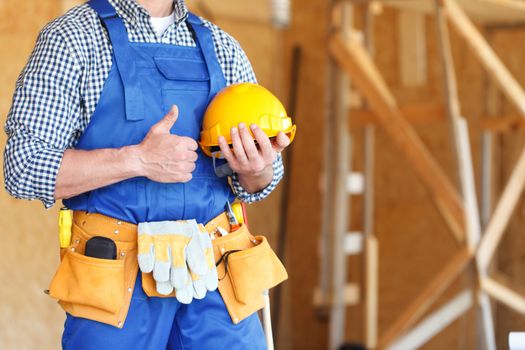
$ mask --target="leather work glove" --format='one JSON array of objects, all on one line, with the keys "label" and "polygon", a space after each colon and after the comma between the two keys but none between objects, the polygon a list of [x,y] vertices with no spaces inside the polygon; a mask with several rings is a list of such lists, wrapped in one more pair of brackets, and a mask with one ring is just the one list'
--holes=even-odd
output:
[{"label": "leather work glove", "polygon": [[[206,240],[195,220],[186,221],[170,221],[139,223],[138,230],[138,260],[141,271],[145,273],[153,273],[153,277],[156,282],[157,293],[168,296],[175,288],[176,296],[180,303],[189,304],[194,296],[200,299],[204,297],[206,292],[202,287],[202,282],[210,272],[209,259],[206,255],[211,254],[213,260],[213,251],[208,252],[203,245]],[[199,281],[195,285],[192,281]]]}]

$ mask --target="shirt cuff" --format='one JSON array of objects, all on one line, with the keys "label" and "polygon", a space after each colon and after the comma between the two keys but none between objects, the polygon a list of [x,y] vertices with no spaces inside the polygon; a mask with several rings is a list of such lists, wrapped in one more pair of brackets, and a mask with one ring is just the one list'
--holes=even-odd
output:
[{"label": "shirt cuff", "polygon": [[10,174],[18,174],[14,176],[6,176],[5,186],[7,191],[16,198],[21,199],[35,200],[36,199],[41,201],[46,209],[51,208],[56,202],[54,195],[57,175],[63,158],[64,151],[53,149],[41,149],[29,163],[25,169],[20,169],[20,174],[16,170]]},{"label": "shirt cuff", "polygon": [[281,154],[279,153],[276,159],[273,163],[273,177],[271,183],[267,187],[260,191],[255,193],[248,193],[240,183],[237,172],[232,175],[232,186],[237,198],[241,201],[249,204],[257,202],[262,200],[269,196],[277,186],[283,177],[284,175],[284,168]]}]

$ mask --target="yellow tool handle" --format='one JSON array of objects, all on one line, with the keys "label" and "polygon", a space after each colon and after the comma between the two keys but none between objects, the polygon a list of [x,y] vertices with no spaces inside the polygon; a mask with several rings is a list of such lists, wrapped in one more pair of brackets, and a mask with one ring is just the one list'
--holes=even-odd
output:
[{"label": "yellow tool handle", "polygon": [[60,248],[66,248],[70,245],[71,241],[72,230],[73,216],[73,212],[67,208],[61,208],[59,215],[59,238]]},{"label": "yellow tool handle", "polygon": [[243,208],[241,203],[235,203],[232,205],[232,209],[233,213],[237,220],[239,225],[243,225],[245,223],[244,216]]}]

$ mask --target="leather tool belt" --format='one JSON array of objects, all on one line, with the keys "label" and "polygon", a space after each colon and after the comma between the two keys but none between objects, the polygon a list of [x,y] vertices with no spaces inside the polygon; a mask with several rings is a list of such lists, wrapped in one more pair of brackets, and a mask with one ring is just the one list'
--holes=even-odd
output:
[{"label": "leather tool belt", "polygon": [[[61,249],[61,262],[49,288],[49,294],[58,300],[62,308],[71,315],[93,320],[122,328],[128,312],[138,272],[137,251],[137,225],[115,219],[104,215],[75,211],[73,217],[71,246]],[[264,236],[253,236],[245,225],[231,233],[227,216],[223,213],[205,225],[207,232],[212,233],[220,227],[230,233],[222,237],[212,240],[219,278],[219,290],[233,323],[237,324],[250,315],[264,307],[263,293],[288,278],[286,271]],[[86,241],[95,236],[105,237],[114,241],[117,247],[117,260],[112,260],[92,258],[84,255]],[[160,295],[156,291],[155,282],[151,273],[141,274],[142,284],[145,293],[150,297],[175,297],[174,293],[167,296]]]}]

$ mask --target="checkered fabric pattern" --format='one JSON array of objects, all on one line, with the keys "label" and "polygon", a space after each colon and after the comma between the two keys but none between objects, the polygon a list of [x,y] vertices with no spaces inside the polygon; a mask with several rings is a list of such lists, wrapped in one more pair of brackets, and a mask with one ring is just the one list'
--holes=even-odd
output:
[{"label": "checkered fabric pattern", "polygon": [[[6,190],[15,197],[32,200],[40,199],[46,208],[52,207],[55,202],[54,197],[55,183],[65,149],[74,147],[87,126],[99,100],[104,85],[112,66],[112,49],[108,35],[95,12],[85,3],[76,7],[47,25],[40,33],[33,53],[18,79],[12,105],[4,129],[8,136],[4,157],[4,173]],[[196,46],[191,33],[185,22],[187,18],[187,9],[183,0],[174,0],[176,21],[166,31],[161,38],[157,38],[147,11],[133,0],[110,0],[125,23],[131,42],[163,43],[184,46]],[[205,25],[212,31],[217,56],[228,84],[244,82],[257,82],[250,63],[237,41],[212,23],[205,21]],[[273,165],[275,175],[270,185],[259,193],[250,194],[241,185],[236,175],[232,176],[232,186],[239,200],[249,203],[261,200],[271,193],[285,173],[280,154]]]}]

